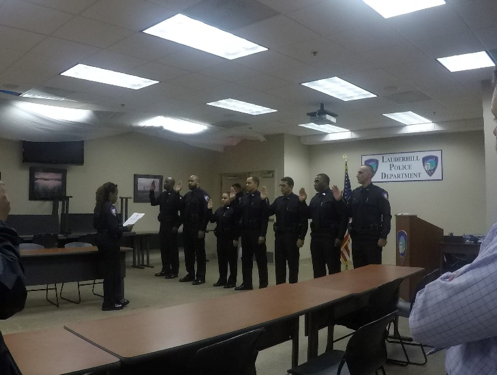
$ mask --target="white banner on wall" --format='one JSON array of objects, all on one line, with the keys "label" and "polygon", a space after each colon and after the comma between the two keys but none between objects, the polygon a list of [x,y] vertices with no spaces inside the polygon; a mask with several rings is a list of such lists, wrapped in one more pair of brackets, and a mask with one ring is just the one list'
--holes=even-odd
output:
[{"label": "white banner on wall", "polygon": [[361,165],[368,164],[373,168],[374,174],[372,182],[395,182],[418,181],[438,181],[443,180],[442,150],[433,150],[431,151],[418,151],[398,153],[383,154],[365,155],[361,155]]}]

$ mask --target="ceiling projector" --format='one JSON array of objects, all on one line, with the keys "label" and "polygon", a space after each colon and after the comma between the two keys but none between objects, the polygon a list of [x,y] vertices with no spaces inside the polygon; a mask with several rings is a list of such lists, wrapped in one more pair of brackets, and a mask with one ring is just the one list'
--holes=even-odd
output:
[{"label": "ceiling projector", "polygon": [[317,125],[329,125],[334,124],[336,123],[336,119],[338,115],[332,112],[328,111],[324,109],[324,104],[322,103],[321,102],[320,107],[317,111],[310,112],[306,114],[309,116],[311,122]]}]

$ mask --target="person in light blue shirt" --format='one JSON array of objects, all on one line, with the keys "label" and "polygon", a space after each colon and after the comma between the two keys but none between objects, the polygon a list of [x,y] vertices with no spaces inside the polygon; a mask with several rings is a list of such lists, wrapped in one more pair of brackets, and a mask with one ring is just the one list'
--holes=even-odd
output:
[{"label": "person in light blue shirt", "polygon": [[[447,348],[445,368],[448,375],[460,375],[497,374],[497,222],[487,235],[481,246],[478,257],[471,263],[452,273],[446,273],[419,292],[409,319],[410,329],[414,339],[424,344],[430,345],[436,348]],[[492,112],[497,118],[497,88],[494,88],[491,106]],[[497,137],[497,126],[493,133]]]}]

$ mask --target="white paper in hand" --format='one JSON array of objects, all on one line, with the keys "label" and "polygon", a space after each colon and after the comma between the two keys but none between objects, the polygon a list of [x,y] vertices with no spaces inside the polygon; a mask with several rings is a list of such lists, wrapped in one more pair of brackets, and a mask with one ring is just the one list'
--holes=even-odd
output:
[{"label": "white paper in hand", "polygon": [[146,214],[142,213],[133,213],[128,219],[124,224],[123,222],[123,226],[133,225]]}]

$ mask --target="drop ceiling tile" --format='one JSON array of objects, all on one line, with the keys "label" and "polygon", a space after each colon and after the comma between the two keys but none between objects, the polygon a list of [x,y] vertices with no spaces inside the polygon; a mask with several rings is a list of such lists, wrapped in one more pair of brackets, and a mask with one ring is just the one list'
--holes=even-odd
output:
[{"label": "drop ceiling tile", "polygon": [[242,65],[250,68],[256,71],[267,73],[276,72],[284,69],[304,67],[304,64],[296,60],[274,51],[267,51],[244,57],[237,60],[238,63]]},{"label": "drop ceiling tile", "polygon": [[180,11],[196,4],[204,0],[149,0],[149,2],[156,4],[175,11],[180,12]]},{"label": "drop ceiling tile", "polygon": [[128,30],[83,17],[75,17],[53,33],[54,36],[76,42],[101,48],[105,48],[127,37],[133,33],[131,30]]},{"label": "drop ceiling tile", "polygon": [[5,67],[9,66],[19,59],[23,54],[23,52],[18,50],[3,48],[0,47],[0,65],[2,65]]},{"label": "drop ceiling tile", "polygon": [[42,41],[46,36],[30,32],[8,27],[0,25],[0,48],[6,48],[23,52],[27,52],[28,51]]},{"label": "drop ceiling tile", "polygon": [[313,5],[317,4],[322,3],[329,0],[257,0],[260,2],[274,9],[283,14],[285,14]]},{"label": "drop ceiling tile", "polygon": [[374,50],[360,52],[359,54],[366,59],[371,61],[376,64],[383,67],[405,63],[416,63],[425,60],[426,56],[416,47],[409,43],[404,43]]},{"label": "drop ceiling tile", "polygon": [[221,79],[225,81],[234,82],[259,74],[259,73],[249,68],[243,66],[234,61],[225,61],[215,65],[199,71],[199,73],[215,78]]},{"label": "drop ceiling tile", "polygon": [[148,63],[148,61],[115,52],[108,50],[103,50],[99,52],[88,58],[83,60],[82,63],[88,65],[111,70],[119,72],[128,73],[128,71],[146,63]]},{"label": "drop ceiling tile", "polygon": [[319,37],[319,35],[285,16],[279,15],[236,30],[236,35],[242,37],[267,48],[275,48],[317,38]]},{"label": "drop ceiling tile", "polygon": [[162,81],[166,81],[189,74],[190,72],[172,67],[162,64],[154,62],[150,62],[140,66],[134,69],[130,70],[130,74],[155,80]]},{"label": "drop ceiling tile", "polygon": [[497,48],[497,26],[493,27],[475,30],[474,32],[485,47],[487,49],[493,49]]},{"label": "drop ceiling tile", "polygon": [[414,40],[413,44],[430,57],[437,58],[481,51],[485,49],[474,33],[468,30],[464,32],[431,37],[427,39],[419,40]]},{"label": "drop ceiling tile", "polygon": [[474,0],[466,2],[461,2],[453,5],[453,7],[464,21],[473,29],[479,29],[497,26],[497,3],[493,0]]},{"label": "drop ceiling tile", "polygon": [[226,61],[226,59],[205,52],[199,51],[189,47],[181,47],[180,52],[171,54],[157,61],[166,65],[175,67],[193,72],[196,72],[206,68]]},{"label": "drop ceiling tile", "polygon": [[143,0],[100,0],[90,7],[81,14],[82,16],[134,31],[141,31],[158,23],[174,15],[174,12],[163,7]]},{"label": "drop ceiling tile", "polygon": [[183,86],[195,90],[200,90],[225,83],[225,81],[220,80],[209,77],[196,73],[190,73],[190,74],[179,77],[168,81],[168,83],[179,86]]},{"label": "drop ceiling tile", "polygon": [[237,81],[237,84],[242,85],[255,90],[260,91],[265,91],[273,88],[280,87],[288,85],[288,81],[266,74],[259,74],[239,81]]},{"label": "drop ceiling tile", "polygon": [[425,39],[442,35],[456,34],[468,31],[468,27],[458,14],[449,6],[444,5],[415,12],[388,19],[387,21],[390,26],[394,28],[402,35],[411,41]]},{"label": "drop ceiling tile", "polygon": [[67,22],[72,18],[72,15],[55,10],[24,2],[17,0],[7,0],[2,4],[0,14],[0,24],[42,34],[50,34]]},{"label": "drop ceiling tile", "polygon": [[177,52],[181,51],[181,47],[176,43],[140,32],[134,34],[127,38],[116,43],[109,48],[110,50],[143,59],[152,60],[156,60]]},{"label": "drop ceiling tile", "polygon": [[85,9],[93,4],[98,0],[22,0],[24,1],[46,7],[69,13],[78,14]]}]

